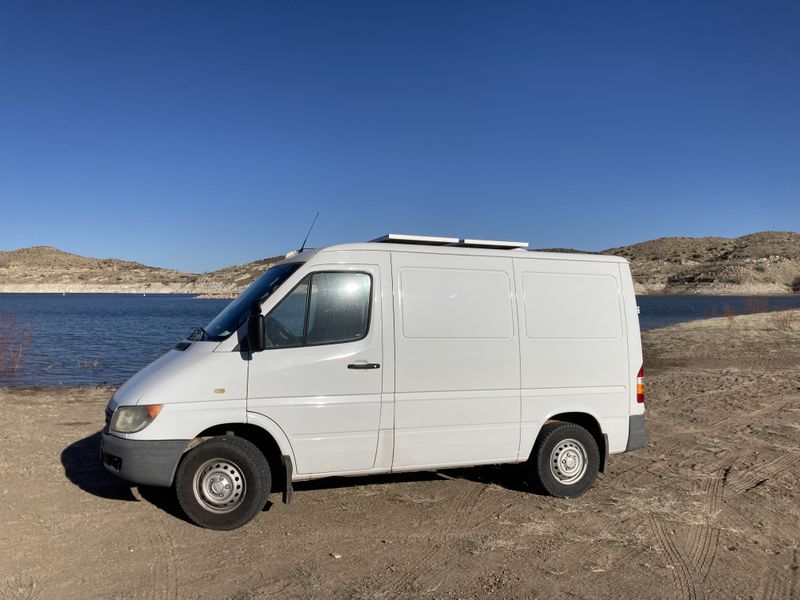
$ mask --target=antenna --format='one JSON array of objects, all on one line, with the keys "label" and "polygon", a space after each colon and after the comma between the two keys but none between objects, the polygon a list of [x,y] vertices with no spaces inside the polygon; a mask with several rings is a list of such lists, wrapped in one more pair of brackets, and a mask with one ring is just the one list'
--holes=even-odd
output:
[{"label": "antenna", "polygon": [[318,210],[314,218],[306,236],[298,252],[303,252],[307,241],[310,234],[319,215],[319,211]]}]

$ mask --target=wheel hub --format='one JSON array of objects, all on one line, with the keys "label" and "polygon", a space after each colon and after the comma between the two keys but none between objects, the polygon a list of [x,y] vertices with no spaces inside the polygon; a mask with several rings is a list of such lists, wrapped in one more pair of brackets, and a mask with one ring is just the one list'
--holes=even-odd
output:
[{"label": "wheel hub", "polygon": [[210,489],[212,494],[217,497],[222,498],[230,492],[231,488],[231,483],[230,478],[224,475],[214,476],[210,478]]},{"label": "wheel hub", "polygon": [[588,463],[586,449],[580,442],[574,439],[567,439],[558,443],[551,453],[551,458],[550,462],[551,472],[558,482],[565,485],[570,485],[575,483],[581,479],[586,471]]},{"label": "wheel hub", "polygon": [[245,478],[240,468],[234,463],[226,459],[213,459],[202,464],[195,474],[193,488],[196,500],[210,512],[223,513],[231,512],[240,504],[244,497],[246,489]]}]

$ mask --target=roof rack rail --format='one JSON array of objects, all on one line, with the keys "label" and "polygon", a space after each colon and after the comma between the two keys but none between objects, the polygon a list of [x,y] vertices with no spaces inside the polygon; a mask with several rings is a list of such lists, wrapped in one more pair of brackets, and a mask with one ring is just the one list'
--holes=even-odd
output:
[{"label": "roof rack rail", "polygon": [[526,249],[530,245],[526,242],[522,242],[460,238],[398,234],[387,234],[369,241],[371,242],[386,243],[398,243],[443,246],[455,246],[479,248],[500,249]]},{"label": "roof rack rail", "polygon": [[426,236],[399,234],[388,234],[370,241],[372,242],[395,243],[421,244],[428,245],[447,245],[458,244],[460,240],[458,238],[434,236]]},{"label": "roof rack rail", "polygon": [[493,240],[467,239],[462,239],[460,245],[476,247],[493,248],[516,249],[520,248],[523,249],[528,248],[529,244],[525,242],[505,241]]}]

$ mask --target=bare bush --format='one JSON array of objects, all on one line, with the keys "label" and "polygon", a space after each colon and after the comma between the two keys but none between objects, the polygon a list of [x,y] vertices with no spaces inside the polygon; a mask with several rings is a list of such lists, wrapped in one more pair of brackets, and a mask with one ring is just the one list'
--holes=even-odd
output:
[{"label": "bare bush", "polygon": [[34,332],[28,327],[19,324],[15,314],[9,314],[0,317],[0,375],[18,370],[29,347]]},{"label": "bare bush", "polygon": [[39,594],[36,588],[38,587],[38,580],[34,579],[27,579],[20,577],[15,577],[5,581],[5,587],[0,588],[0,600],[38,600]]},{"label": "bare bush", "polygon": [[97,370],[101,365],[101,360],[98,358],[96,358],[92,361],[86,361],[76,360],[76,364],[79,369],[92,370]]},{"label": "bare bush", "polygon": [[736,310],[732,307],[727,305],[723,307],[723,316],[727,318],[728,328],[730,329],[733,324],[734,318],[737,314]]},{"label": "bare bush", "polygon": [[794,312],[788,310],[786,311],[780,311],[771,313],[770,318],[772,325],[777,329],[783,331],[788,331],[792,330],[795,316]]}]

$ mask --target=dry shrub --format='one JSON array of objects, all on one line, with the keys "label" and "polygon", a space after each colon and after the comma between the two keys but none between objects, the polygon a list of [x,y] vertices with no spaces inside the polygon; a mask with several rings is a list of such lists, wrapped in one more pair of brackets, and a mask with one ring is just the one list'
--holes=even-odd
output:
[{"label": "dry shrub", "polygon": [[98,358],[96,358],[92,361],[86,361],[76,360],[76,364],[79,369],[91,370],[95,370],[99,369],[101,365],[101,360]]},{"label": "dry shrub", "polygon": [[19,368],[33,336],[33,331],[28,327],[18,324],[17,319],[15,314],[9,314],[0,317],[0,376],[6,373],[17,371]]},{"label": "dry shrub", "polygon": [[736,310],[732,307],[727,305],[723,307],[723,316],[727,318],[728,327],[729,329],[732,327],[734,318],[737,314]]},{"label": "dry shrub", "polygon": [[789,331],[793,329],[795,313],[789,310],[785,311],[781,311],[770,313],[770,320],[774,328],[783,331]]},{"label": "dry shrub", "polygon": [[20,577],[13,577],[5,582],[5,587],[0,588],[0,600],[36,600],[40,597],[37,589],[39,581],[35,579],[27,579]]}]

